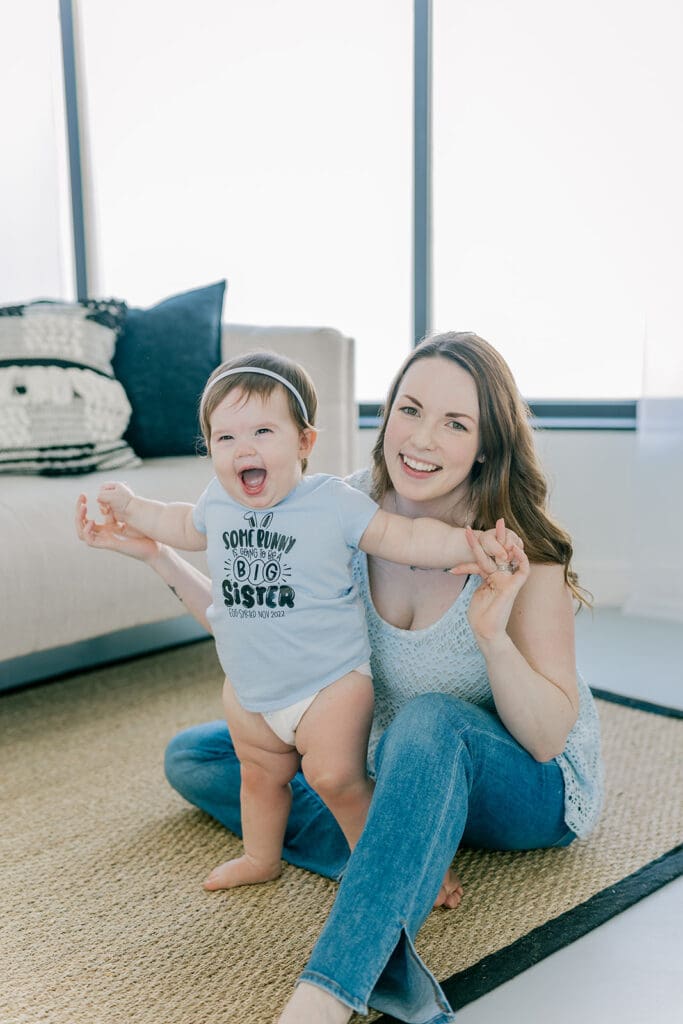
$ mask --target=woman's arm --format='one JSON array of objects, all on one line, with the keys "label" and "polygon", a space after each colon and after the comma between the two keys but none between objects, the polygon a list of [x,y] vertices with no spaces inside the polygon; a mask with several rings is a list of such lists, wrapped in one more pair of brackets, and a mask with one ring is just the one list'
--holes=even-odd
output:
[{"label": "woman's arm", "polygon": [[166,545],[159,545],[158,554],[147,563],[164,581],[179,600],[184,604],[188,612],[211,634],[212,628],[205,614],[212,600],[210,579],[175,551]]},{"label": "woman's arm", "polygon": [[497,712],[506,728],[537,761],[547,761],[561,753],[577,717],[579,704],[574,645],[574,612],[571,594],[566,585],[562,565],[531,565],[520,548],[513,551],[518,570],[513,574],[500,571],[486,555],[475,536],[469,538],[477,562],[458,568],[457,575],[468,571],[480,574],[484,581],[473,596],[468,614],[470,623],[485,660]]},{"label": "woman's arm", "polygon": [[97,523],[87,517],[87,499],[82,493],[77,500],[75,524],[78,537],[91,547],[114,551],[143,562],[156,572],[186,607],[188,611],[208,632],[213,632],[205,614],[211,602],[211,584],[209,578],[188,562],[174,550],[143,535],[126,524],[118,523],[110,511],[104,512],[104,522]]}]

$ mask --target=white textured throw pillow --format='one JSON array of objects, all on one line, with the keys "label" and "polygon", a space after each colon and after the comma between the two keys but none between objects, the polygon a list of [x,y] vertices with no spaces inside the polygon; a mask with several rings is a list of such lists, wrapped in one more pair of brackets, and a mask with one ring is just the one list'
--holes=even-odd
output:
[{"label": "white textured throw pillow", "polygon": [[139,464],[139,459],[123,438],[132,410],[122,384],[115,379],[111,363],[117,338],[125,323],[126,307],[123,302],[90,300],[78,303],[40,302],[0,308],[0,473],[55,475],[84,473],[96,470],[114,470]]}]

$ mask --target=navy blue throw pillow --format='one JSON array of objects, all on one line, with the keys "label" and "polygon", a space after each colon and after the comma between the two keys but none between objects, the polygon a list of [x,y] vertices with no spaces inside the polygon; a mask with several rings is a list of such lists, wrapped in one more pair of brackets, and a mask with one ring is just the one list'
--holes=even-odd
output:
[{"label": "navy blue throw pillow", "polygon": [[199,429],[197,414],[199,400],[208,376],[220,361],[222,308],[226,282],[221,282],[173,296],[148,309],[129,308],[125,328],[117,343],[113,361],[114,374],[124,387],[133,409],[125,439],[142,458],[196,454]]}]

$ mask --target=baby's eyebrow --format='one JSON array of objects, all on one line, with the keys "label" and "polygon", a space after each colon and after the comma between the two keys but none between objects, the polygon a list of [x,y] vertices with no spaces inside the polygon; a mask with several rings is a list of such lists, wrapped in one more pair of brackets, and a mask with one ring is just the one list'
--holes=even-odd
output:
[{"label": "baby's eyebrow", "polygon": [[[258,422],[253,426],[244,428],[247,430],[256,430],[266,428],[272,429],[278,426],[278,421],[264,421],[262,422]],[[230,426],[226,427],[222,426],[218,426],[211,431],[211,436],[219,434],[234,433],[234,428]]]}]

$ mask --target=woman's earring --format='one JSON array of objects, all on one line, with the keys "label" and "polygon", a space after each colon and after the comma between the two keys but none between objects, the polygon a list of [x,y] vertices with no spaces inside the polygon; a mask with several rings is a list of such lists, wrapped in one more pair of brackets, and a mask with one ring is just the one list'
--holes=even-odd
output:
[{"label": "woman's earring", "polygon": [[483,454],[477,457],[477,461],[480,463],[484,463],[486,460],[486,456]]}]

